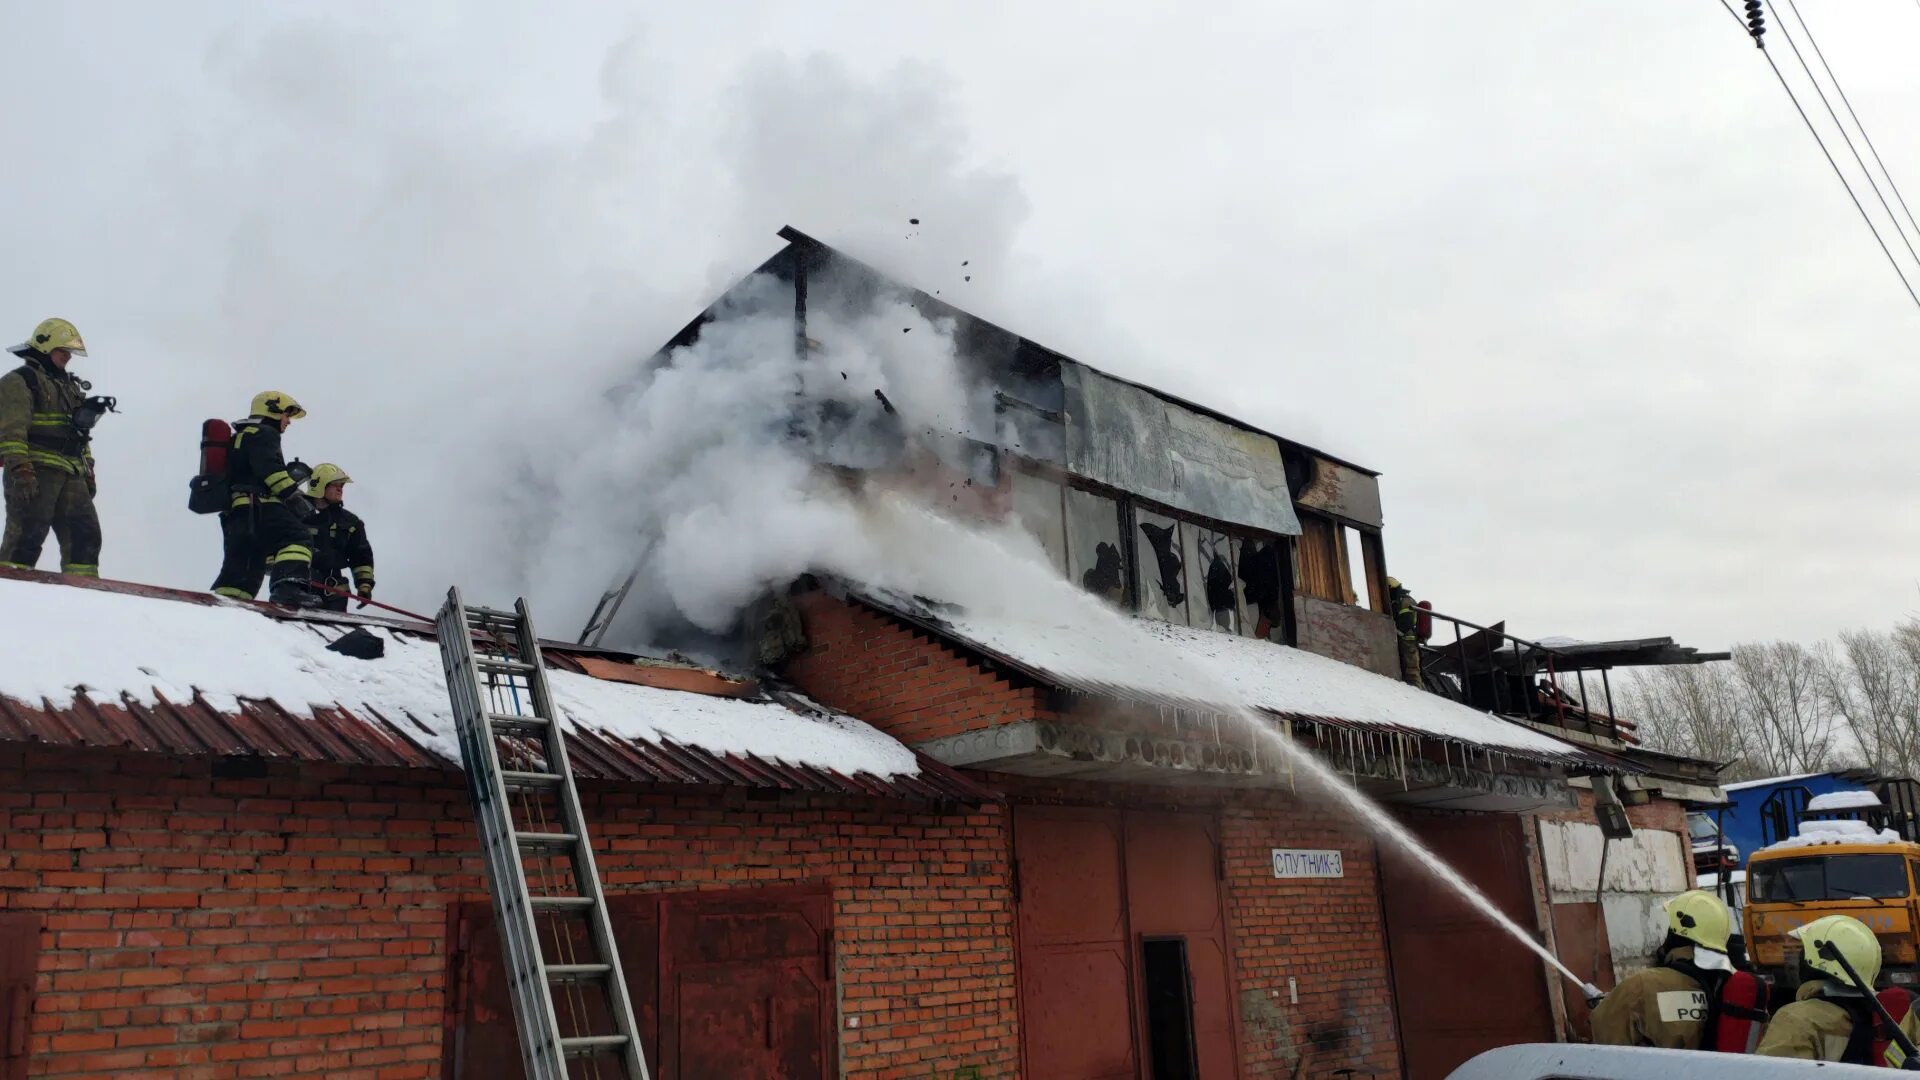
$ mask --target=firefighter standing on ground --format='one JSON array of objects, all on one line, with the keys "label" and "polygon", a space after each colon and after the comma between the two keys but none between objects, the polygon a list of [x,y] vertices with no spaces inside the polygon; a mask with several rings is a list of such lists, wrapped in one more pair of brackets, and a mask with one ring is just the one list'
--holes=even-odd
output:
[{"label": "firefighter standing on ground", "polygon": [[228,510],[222,514],[223,563],[212,590],[221,596],[250,600],[257,596],[263,577],[270,576],[269,600],[274,603],[292,606],[310,605],[312,595],[307,586],[312,559],[311,536],[304,520],[315,514],[312,505],[298,490],[298,482],[282,456],[281,435],[293,421],[306,412],[289,394],[266,390],[254,397],[250,417],[235,426],[228,456],[227,475],[232,494]]},{"label": "firefighter standing on ground", "polygon": [[1802,982],[1794,1002],[1781,1008],[1770,1021],[1756,1051],[1758,1055],[1863,1064],[1871,1063],[1870,1053],[1877,1016],[1865,993],[1854,986],[1841,963],[1824,954],[1824,946],[1830,945],[1846,958],[1870,992],[1882,964],[1881,948],[1873,932],[1857,919],[1842,915],[1824,916],[1788,932],[1802,943],[1801,966]]},{"label": "firefighter standing on ground", "polygon": [[1592,1016],[1593,1043],[1695,1050],[1702,1048],[1709,1003],[1733,966],[1727,952],[1732,920],[1724,903],[1710,892],[1693,889],[1667,902],[1668,935],[1654,957],[1654,965],[1625,977],[1594,1009]]},{"label": "firefighter standing on ground", "polygon": [[0,379],[0,464],[4,465],[6,524],[0,543],[0,566],[30,570],[36,565],[48,531],[54,532],[61,552],[61,573],[96,577],[102,537],[94,502],[95,478],[89,430],[101,411],[87,396],[90,385],[65,371],[72,357],[86,355],[85,343],[71,322],[51,317],[38,325],[28,341],[9,349],[26,363]]},{"label": "firefighter standing on ground", "polygon": [[[346,590],[349,571],[354,590],[363,602],[371,599],[374,589],[374,557],[362,519],[344,507],[344,486],[352,480],[337,464],[323,463],[315,467],[306,491],[307,496],[318,504],[320,510],[308,524],[314,535],[312,580],[333,589]],[[320,606],[334,611],[346,611],[348,604],[347,597],[338,593],[323,592],[318,599]]]}]

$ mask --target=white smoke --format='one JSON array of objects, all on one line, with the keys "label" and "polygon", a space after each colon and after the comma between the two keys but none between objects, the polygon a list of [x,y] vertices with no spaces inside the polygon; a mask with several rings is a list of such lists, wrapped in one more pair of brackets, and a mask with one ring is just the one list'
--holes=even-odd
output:
[{"label": "white smoke", "polygon": [[[1008,287],[1007,254],[1027,206],[1014,179],[977,163],[941,77],[921,67],[857,77],[835,58],[760,56],[743,63],[717,95],[675,81],[670,49],[633,36],[585,60],[601,72],[563,117],[532,116],[508,79],[497,89],[466,60],[434,52],[431,20],[356,29],[347,20],[229,25],[227,17],[186,13],[165,23],[165,47],[189,59],[137,94],[90,84],[67,88],[65,102],[104,96],[82,122],[58,98],[0,118],[9,145],[89,145],[95,157],[68,181],[102,188],[89,215],[12,215],[0,228],[7,249],[68,254],[0,266],[16,322],[58,312],[79,322],[93,349],[76,369],[123,405],[97,432],[108,575],[186,588],[206,588],[219,562],[218,526],[183,509],[200,419],[239,416],[258,389],[290,391],[311,411],[286,437],[289,454],[341,464],[354,478],[347,502],[366,519],[378,558],[381,599],[430,613],[451,583],[478,597],[531,596],[547,633],[571,635],[602,589],[640,558],[652,559],[668,602],[697,624],[716,625],[733,599],[849,540],[835,495],[809,486],[776,425],[797,389],[871,406],[879,388],[918,426],[959,431],[975,420],[967,389],[954,378],[950,337],[910,309],[884,298],[841,307],[822,297],[809,324],[824,347],[796,371],[789,313],[771,292],[717,324],[675,365],[647,372],[653,352],[726,287],[778,249],[777,228],[790,222],[933,291]],[[52,173],[16,170],[4,185],[22,206],[49,202]]]}]

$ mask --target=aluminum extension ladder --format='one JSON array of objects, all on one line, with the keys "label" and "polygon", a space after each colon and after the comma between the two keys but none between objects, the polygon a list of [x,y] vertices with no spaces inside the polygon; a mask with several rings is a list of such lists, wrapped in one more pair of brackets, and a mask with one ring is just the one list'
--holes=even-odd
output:
[{"label": "aluminum extension ladder", "polygon": [[[600,1076],[600,1065],[617,1061],[624,1080],[649,1079],[575,783],[526,600],[520,599],[512,612],[465,606],[456,587],[437,616],[436,627],[462,755],[504,946],[512,1002],[528,1080],[565,1080],[571,1075]],[[572,1034],[562,1034],[561,1014],[566,1014]]]}]

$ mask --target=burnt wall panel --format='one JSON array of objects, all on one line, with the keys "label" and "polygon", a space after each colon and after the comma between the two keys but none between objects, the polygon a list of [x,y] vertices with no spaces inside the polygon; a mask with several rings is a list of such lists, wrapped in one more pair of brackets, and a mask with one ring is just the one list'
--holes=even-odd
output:
[{"label": "burnt wall panel", "polygon": [[1195,515],[1289,536],[1299,533],[1279,445],[1272,437],[1231,425],[1165,400],[1148,391],[1069,362],[1061,367],[1066,407],[1067,469],[1077,475]]},{"label": "burnt wall panel", "polygon": [[1312,460],[1311,479],[1295,500],[1300,506],[1327,512],[1354,522],[1379,528],[1383,523],[1378,478],[1348,466],[1315,456]]},{"label": "burnt wall panel", "polygon": [[1362,608],[1304,596],[1296,596],[1294,600],[1300,648],[1394,678],[1400,678],[1396,630],[1391,617]]}]

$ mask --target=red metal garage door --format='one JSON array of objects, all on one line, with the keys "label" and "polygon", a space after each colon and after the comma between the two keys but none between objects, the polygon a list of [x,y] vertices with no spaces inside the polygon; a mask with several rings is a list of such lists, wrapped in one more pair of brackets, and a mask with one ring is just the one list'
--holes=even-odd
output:
[{"label": "red metal garage door", "polygon": [[1198,1074],[1204,1080],[1229,1080],[1237,1074],[1238,1053],[1234,1039],[1228,944],[1218,889],[1218,852],[1212,819],[1198,815],[1171,814],[1127,814],[1126,823],[1129,922],[1135,942],[1147,937],[1178,936],[1185,940],[1192,985],[1193,1025]]},{"label": "red metal garage door", "polygon": [[[830,895],[823,889],[781,889],[614,896],[608,902],[623,966],[651,1072],[657,1080],[817,1080],[834,1074],[838,1051],[834,1041]],[[456,1080],[518,1080],[524,1075],[491,905],[462,904],[454,915],[445,1073]],[[555,1001],[567,1026],[566,1001]],[[597,1017],[589,1029],[607,1030]]]},{"label": "red metal garage door", "polygon": [[[1534,954],[1405,857],[1382,844],[1382,885],[1402,1046],[1408,1080],[1440,1080],[1472,1055],[1497,1046],[1554,1039],[1552,1015],[1540,961]],[[1432,850],[1482,890],[1504,912],[1530,931],[1538,927],[1519,817],[1511,815],[1476,815],[1411,819],[1405,822]]]},{"label": "red metal garage door", "polygon": [[1133,1080],[1138,1074],[1131,995],[1131,951],[1122,891],[1124,831],[1118,811],[1054,808],[1018,807],[1015,832],[1019,879],[1018,963],[1027,1075],[1062,1080]]},{"label": "red metal garage door", "polygon": [[1232,1080],[1238,1074],[1228,940],[1220,905],[1217,840],[1212,819],[1199,815],[1135,813],[1104,809],[1017,806],[1015,840],[1019,879],[1018,960],[1026,1075],[1057,1080],[1134,1080],[1152,1071],[1141,1048],[1149,1045],[1141,953],[1148,940],[1174,938],[1184,942],[1190,983],[1194,1060],[1200,1080]]}]

